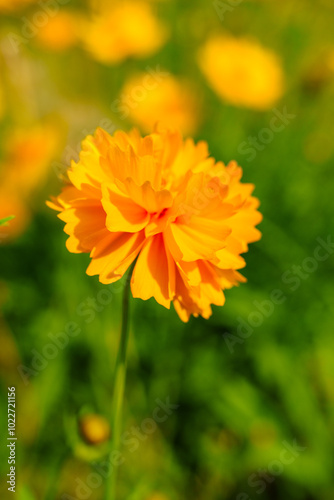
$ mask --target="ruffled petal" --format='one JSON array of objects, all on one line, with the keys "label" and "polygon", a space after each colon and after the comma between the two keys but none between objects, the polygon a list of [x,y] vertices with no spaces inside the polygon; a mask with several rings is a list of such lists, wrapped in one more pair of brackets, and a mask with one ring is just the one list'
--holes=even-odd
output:
[{"label": "ruffled petal", "polygon": [[133,272],[131,283],[131,288],[133,296],[145,300],[154,297],[157,302],[167,308],[170,308],[170,304],[175,292],[175,264],[164,244],[163,236],[159,234],[147,240],[140,253]]},{"label": "ruffled petal", "polygon": [[203,219],[199,217],[192,217],[191,224],[183,223],[179,219],[174,223],[170,224],[164,233],[169,246],[173,255],[176,260],[182,260],[189,262],[201,259],[211,260],[216,252],[225,246],[225,241],[231,232],[231,229],[226,226],[222,225],[219,221],[210,219]]},{"label": "ruffled petal", "polygon": [[141,249],[145,239],[143,231],[138,233],[116,233],[110,234],[103,240],[99,243],[91,254],[92,260],[86,271],[89,276],[99,275],[99,282],[106,284],[112,283],[120,279],[137,256]]},{"label": "ruffled petal", "polygon": [[122,231],[132,233],[142,230],[146,226],[149,221],[150,217],[147,211],[139,205],[133,201],[130,197],[126,196],[119,192],[109,189],[105,184],[102,188],[102,205],[107,215],[106,222],[106,226],[110,232],[115,232]]},{"label": "ruffled petal", "polygon": [[88,199],[76,198],[71,202],[65,201],[67,196],[71,196],[78,190],[67,188],[63,193],[64,197],[58,197],[59,206],[67,206],[57,216],[66,223],[64,230],[69,236],[66,242],[67,249],[73,253],[90,252],[94,246],[107,231],[105,226],[106,214],[100,202],[93,199]]}]

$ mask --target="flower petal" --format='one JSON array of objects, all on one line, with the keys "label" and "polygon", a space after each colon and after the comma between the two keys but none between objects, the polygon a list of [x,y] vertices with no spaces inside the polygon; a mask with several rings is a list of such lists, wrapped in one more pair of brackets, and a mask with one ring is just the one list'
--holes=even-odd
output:
[{"label": "flower petal", "polygon": [[130,233],[117,233],[111,234],[97,245],[92,254],[92,260],[86,271],[89,276],[99,275],[99,282],[107,284],[112,283],[120,279],[137,256],[144,242],[144,232],[134,234]]},{"label": "flower petal", "polygon": [[106,215],[101,205],[92,203],[92,200],[86,200],[84,204],[63,210],[58,216],[62,221],[66,222],[64,230],[69,236],[66,242],[66,246],[69,251],[73,253],[90,252],[95,244],[99,241],[101,234],[105,234],[106,230],[105,225]]},{"label": "flower petal", "polygon": [[121,231],[134,233],[144,228],[149,221],[150,216],[146,210],[137,204],[129,197],[110,189],[105,184],[102,188],[102,203],[107,215],[106,222],[106,226],[110,232],[116,232]]},{"label": "flower petal", "polygon": [[170,247],[173,255],[176,260],[183,260],[187,262],[194,261],[200,259],[210,259],[214,257],[215,252],[221,249],[226,245],[225,241],[231,232],[231,229],[216,220],[197,217],[192,217],[190,224],[184,223],[178,219],[168,227],[164,233]]},{"label": "flower petal", "polygon": [[133,272],[131,283],[131,288],[133,296],[145,300],[154,297],[157,302],[167,308],[170,308],[170,302],[174,295],[175,269],[175,264],[171,258],[167,249],[166,249],[162,235],[158,234],[147,241],[140,253]]},{"label": "flower petal", "polygon": [[144,184],[140,185],[136,184],[133,179],[129,178],[124,181],[124,186],[128,195],[132,200],[151,214],[160,213],[163,209],[168,208],[172,205],[173,201],[172,195],[169,191],[165,190],[158,191],[154,190],[149,181],[144,182]]}]

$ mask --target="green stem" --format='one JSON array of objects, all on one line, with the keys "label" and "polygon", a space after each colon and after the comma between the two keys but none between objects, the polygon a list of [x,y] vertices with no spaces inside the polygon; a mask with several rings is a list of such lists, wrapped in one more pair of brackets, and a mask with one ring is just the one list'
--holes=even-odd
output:
[{"label": "green stem", "polygon": [[48,479],[49,483],[47,489],[45,493],[44,500],[54,500],[57,495],[59,480],[64,463],[70,454],[70,450],[66,446],[65,450],[61,452],[61,454],[54,460],[53,465],[50,470],[49,477]]},{"label": "green stem", "polygon": [[[122,322],[120,344],[115,367],[113,395],[112,407],[111,426],[112,444],[110,454],[110,462],[113,463],[113,454],[120,451],[120,441],[122,425],[122,416],[123,400],[126,376],[126,361],[127,347],[129,335],[129,303],[130,281],[132,273],[132,267],[126,278],[126,282],[123,293],[122,308]],[[111,465],[111,474],[107,480],[105,496],[105,500],[116,500],[116,487],[118,467]]]}]

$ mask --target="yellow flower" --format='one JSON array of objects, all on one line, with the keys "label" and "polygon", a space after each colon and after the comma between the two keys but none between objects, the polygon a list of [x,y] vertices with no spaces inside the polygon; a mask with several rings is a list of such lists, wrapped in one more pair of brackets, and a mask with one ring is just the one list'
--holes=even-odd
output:
[{"label": "yellow flower", "polygon": [[163,116],[165,125],[177,128],[185,135],[192,134],[196,131],[198,120],[198,109],[199,105],[193,90],[189,83],[185,83],[170,75],[162,76],[159,81],[155,81],[150,75],[144,73],[131,78],[125,85],[122,91],[120,102],[120,108],[125,106],[126,113],[135,124],[139,125],[142,130],[146,132],[150,131],[161,116]]},{"label": "yellow flower", "polygon": [[0,191],[0,220],[13,215],[16,216],[5,225],[0,226],[0,245],[10,241],[21,234],[26,228],[31,218],[30,211],[23,200],[14,192],[8,191],[6,187],[1,186]]},{"label": "yellow flower", "polygon": [[54,17],[50,17],[47,24],[41,28],[37,32],[36,38],[39,44],[50,50],[59,51],[67,50],[76,44],[79,35],[78,30],[80,23],[80,18],[76,13],[64,10],[59,12]]},{"label": "yellow flower", "polygon": [[220,97],[233,105],[261,110],[271,108],[281,96],[283,91],[283,72],[278,58],[275,53],[262,47],[256,42],[242,38],[238,39],[229,36],[217,35],[207,40],[199,55],[199,64],[211,87]]},{"label": "yellow flower", "polygon": [[100,13],[98,17],[87,25],[87,32],[84,39],[87,49],[97,60],[106,64],[111,64],[120,62],[129,57],[145,57],[150,55],[160,48],[166,39],[166,28],[158,22],[153,13],[152,9],[148,3],[141,1],[122,0]]},{"label": "yellow flower", "polygon": [[86,414],[80,418],[79,426],[81,434],[83,438],[86,442],[90,444],[97,445],[103,443],[107,441],[110,435],[110,429],[108,421],[105,417],[97,414]]},{"label": "yellow flower", "polygon": [[45,123],[44,125],[39,124],[27,129],[25,128],[16,129],[7,137],[5,147],[5,159],[3,167],[4,184],[8,186],[8,189],[15,189],[16,192],[23,196],[27,195],[40,184],[44,181],[49,170],[51,161],[54,156],[60,140],[59,134],[54,125]]},{"label": "yellow flower", "polygon": [[14,219],[10,221],[8,225],[0,227],[0,243],[9,241],[23,232],[31,219],[31,213],[29,205],[29,201],[33,192],[45,179],[50,167],[50,163],[54,155],[59,142],[59,136],[53,125],[45,124],[26,129],[16,129],[5,140],[4,158],[0,168],[0,201],[0,219],[10,216],[15,215]]},{"label": "yellow flower", "polygon": [[145,300],[154,297],[158,303],[169,308],[172,301],[181,319],[186,322],[191,314],[208,318],[211,314],[211,304],[223,305],[225,301],[223,290],[246,280],[236,271],[246,265],[241,253],[248,251],[248,243],[260,239],[260,233],[255,227],[261,220],[257,199],[251,196],[254,185],[241,183],[242,169],[233,161],[227,166],[209,157],[206,142],[195,144],[192,139],[183,140],[179,133],[157,126],[152,134],[142,138],[136,129],[128,134],[118,131],[112,136],[100,129],[83,141],[79,163],[73,162],[68,172],[70,182],[58,197],[47,205],[60,212],[59,218],[66,223],[65,231],[69,236],[66,247],[73,253],[90,252],[91,261],[87,271],[89,276],[98,275],[101,283],[110,284],[120,279],[135,259],[136,261],[131,280],[132,295]]}]

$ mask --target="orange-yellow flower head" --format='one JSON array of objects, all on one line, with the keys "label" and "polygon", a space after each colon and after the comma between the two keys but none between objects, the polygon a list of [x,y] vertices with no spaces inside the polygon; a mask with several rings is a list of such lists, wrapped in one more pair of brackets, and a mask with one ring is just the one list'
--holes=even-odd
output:
[{"label": "orange-yellow flower head", "polygon": [[157,81],[146,73],[139,74],[129,79],[123,87],[120,99],[120,109],[124,108],[125,115],[129,115],[129,118],[145,132],[149,132],[161,116],[163,116],[165,126],[172,126],[178,129],[185,135],[191,135],[197,130],[199,111],[199,104],[193,88],[189,82],[185,82],[167,73],[163,72],[163,76]]},{"label": "orange-yellow flower head", "polygon": [[280,62],[276,54],[269,50],[264,48],[256,42],[242,38],[238,39],[230,36],[217,35],[208,39],[199,54],[199,64],[211,87],[222,99],[233,105],[261,110],[265,110],[273,106],[283,93],[283,74]]},{"label": "orange-yellow flower head", "polygon": [[64,51],[74,46],[77,42],[79,38],[81,19],[79,15],[73,11],[60,10],[56,15],[51,17],[45,25],[38,30],[36,37],[38,43],[47,49],[54,51]]},{"label": "orange-yellow flower head", "polygon": [[88,25],[84,40],[88,51],[99,61],[106,64],[114,64],[120,62],[129,57],[145,57],[151,55],[162,46],[166,39],[166,29],[156,18],[153,13],[151,6],[146,2],[141,0],[122,0],[107,8],[100,13],[97,18],[91,21]]},{"label": "orange-yellow flower head", "polygon": [[73,162],[68,172],[69,183],[58,197],[48,204],[59,212],[59,218],[65,222],[65,231],[68,235],[67,248],[73,253],[90,252],[91,261],[87,271],[88,276],[98,275],[101,282],[107,284],[117,281],[122,277],[133,261],[137,258],[131,280],[132,295],[145,300],[154,297],[158,303],[169,308],[172,301],[181,319],[186,322],[191,314],[208,318],[211,314],[211,304],[223,305],[225,301],[223,290],[246,280],[237,271],[246,265],[241,253],[248,251],[248,243],[260,239],[260,233],[255,227],[261,220],[257,199],[251,196],[254,185],[241,183],[242,169],[234,162],[226,165],[209,157],[206,142],[195,144],[192,139],[183,140],[179,133],[157,126],[151,134],[142,138],[136,129],[128,134],[120,131],[111,136],[101,129],[84,140],[78,163]]}]

